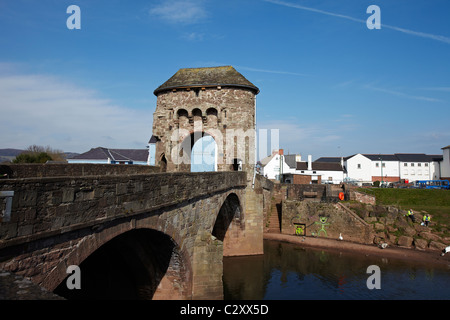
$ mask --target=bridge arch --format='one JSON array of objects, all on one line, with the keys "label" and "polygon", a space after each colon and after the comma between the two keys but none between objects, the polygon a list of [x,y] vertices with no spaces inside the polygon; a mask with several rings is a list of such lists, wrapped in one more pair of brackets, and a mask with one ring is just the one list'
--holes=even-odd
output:
[{"label": "bridge arch", "polygon": [[[124,233],[114,238],[101,246],[80,264],[81,276],[81,290],[67,290],[66,279],[53,291],[63,297],[75,299],[79,298],[84,299],[182,299],[186,298],[188,284],[185,280],[187,271],[179,248],[172,238],[161,232],[150,229],[136,229]],[[172,286],[173,281],[177,283],[176,287]]]},{"label": "bridge arch", "polygon": [[218,214],[211,232],[211,234],[219,240],[223,242],[223,256],[236,255],[236,250],[239,246],[239,241],[242,237],[244,230],[244,217],[241,202],[239,196],[235,193],[229,193],[227,196],[219,210]]},{"label": "bridge arch", "polygon": [[[73,246],[71,251],[45,278],[42,285],[49,290],[69,299],[161,299],[167,300],[174,299],[190,299],[192,291],[192,269],[189,254],[185,250],[181,249],[179,244],[183,241],[170,223],[163,223],[158,219],[143,219],[138,227],[135,222],[128,221],[106,228],[100,227],[98,232],[73,241],[77,245]],[[68,290],[66,284],[67,275],[66,270],[69,265],[75,265],[80,266],[81,271],[82,287],[86,290]],[[109,288],[105,292],[98,288]]]}]

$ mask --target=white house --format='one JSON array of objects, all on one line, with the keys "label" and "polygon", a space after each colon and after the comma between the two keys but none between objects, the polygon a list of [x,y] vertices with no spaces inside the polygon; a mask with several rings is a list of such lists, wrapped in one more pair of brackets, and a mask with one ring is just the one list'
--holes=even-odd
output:
[{"label": "white house", "polygon": [[262,175],[269,179],[280,180],[280,175],[290,173],[295,173],[295,165],[292,164],[292,157],[294,157],[294,163],[297,156],[298,161],[300,156],[290,155],[284,155],[283,149],[278,150],[274,150],[271,155],[261,160],[262,171]]},{"label": "white house", "polygon": [[394,154],[358,154],[346,157],[344,165],[347,172],[346,181],[355,181],[360,184],[365,183],[371,183],[375,181],[394,182],[401,180],[406,180],[409,182],[413,182],[417,180],[432,180],[439,179],[440,175],[440,171],[439,166],[442,156],[437,155],[415,154],[403,154],[398,153]]},{"label": "white house", "polygon": [[361,154],[357,154],[349,157],[344,158],[344,165],[347,172],[346,179],[351,181],[366,182],[372,181],[372,166],[373,168],[372,160]]},{"label": "white house", "polygon": [[440,168],[441,178],[450,180],[450,145],[447,146],[442,148],[443,152],[443,157],[439,164],[440,164]]},{"label": "white house", "polygon": [[308,155],[308,162],[297,162],[295,174],[300,175],[307,175],[311,176],[311,183],[320,183],[339,184],[343,182],[344,178],[343,160],[338,162],[330,161],[319,161],[319,159],[313,162],[312,161],[312,156]]},{"label": "white house", "polygon": [[308,154],[308,161],[301,161],[301,155],[284,155],[282,150],[274,151],[271,156],[261,160],[262,170],[263,175],[270,179],[280,180],[280,176],[282,177],[282,181],[286,183],[298,183],[302,184],[309,183],[332,183],[337,184],[342,182],[344,178],[344,172],[341,162],[320,162],[316,161],[312,162],[312,156]]},{"label": "white house", "polygon": [[436,180],[440,179],[441,175],[440,165],[439,164],[443,157],[439,155],[413,154],[395,154],[399,160],[400,175],[400,179],[404,179],[413,182],[419,180]]}]

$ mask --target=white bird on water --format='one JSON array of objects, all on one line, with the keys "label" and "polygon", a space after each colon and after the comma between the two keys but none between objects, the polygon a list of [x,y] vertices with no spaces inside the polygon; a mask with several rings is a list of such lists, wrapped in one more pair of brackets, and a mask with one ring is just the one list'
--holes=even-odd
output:
[{"label": "white bird on water", "polygon": [[341,234],[341,232],[338,239],[341,240],[343,240],[343,238]]}]

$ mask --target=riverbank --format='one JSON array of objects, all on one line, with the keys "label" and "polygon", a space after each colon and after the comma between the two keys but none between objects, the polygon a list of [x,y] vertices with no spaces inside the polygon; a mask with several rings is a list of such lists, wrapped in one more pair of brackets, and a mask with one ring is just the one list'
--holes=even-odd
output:
[{"label": "riverbank", "polygon": [[450,254],[441,257],[441,251],[431,250],[418,251],[420,250],[390,246],[384,249],[382,249],[374,245],[367,245],[345,241],[340,241],[336,239],[332,239],[315,237],[306,237],[273,233],[264,233],[263,238],[266,240],[270,240],[286,242],[296,244],[302,247],[307,247],[315,249],[322,249],[332,251],[355,253],[361,255],[403,260],[424,264],[434,264],[450,268]]}]

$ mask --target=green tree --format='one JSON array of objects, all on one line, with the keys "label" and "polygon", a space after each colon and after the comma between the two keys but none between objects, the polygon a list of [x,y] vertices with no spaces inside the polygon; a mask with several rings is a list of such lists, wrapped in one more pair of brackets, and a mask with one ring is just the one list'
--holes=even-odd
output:
[{"label": "green tree", "polygon": [[26,151],[18,155],[12,163],[45,163],[48,161],[64,161],[65,159],[63,152],[59,150],[55,150],[49,147],[50,146],[45,147],[34,145],[28,147]]}]

